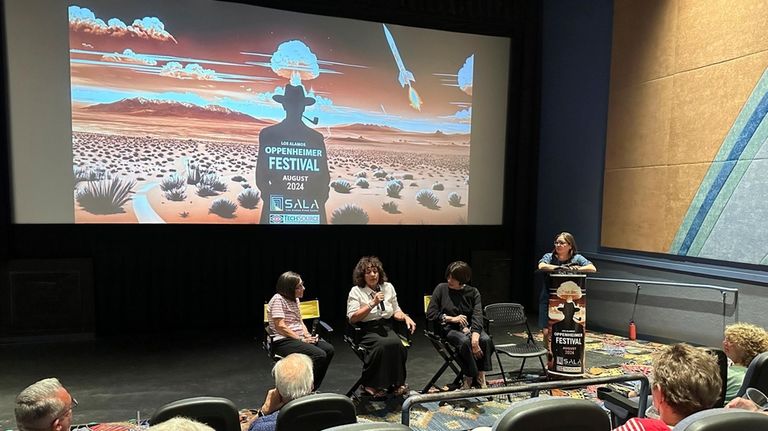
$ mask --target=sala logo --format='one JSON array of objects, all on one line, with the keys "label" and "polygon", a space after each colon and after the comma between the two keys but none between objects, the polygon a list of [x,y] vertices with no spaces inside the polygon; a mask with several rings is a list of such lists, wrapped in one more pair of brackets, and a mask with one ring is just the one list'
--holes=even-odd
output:
[{"label": "sala logo", "polygon": [[314,200],[310,201],[305,199],[291,199],[289,198],[284,200],[285,210],[315,210],[319,209],[318,201]]}]

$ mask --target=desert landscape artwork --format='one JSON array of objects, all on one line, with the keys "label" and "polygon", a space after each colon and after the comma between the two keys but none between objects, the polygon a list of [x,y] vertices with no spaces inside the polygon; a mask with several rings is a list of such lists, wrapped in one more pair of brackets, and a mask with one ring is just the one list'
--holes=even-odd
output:
[{"label": "desert landscape artwork", "polygon": [[76,223],[468,224],[473,64],[474,54],[471,43],[447,33],[384,24],[305,15],[232,3],[198,2],[203,23],[165,1],[103,2],[92,0],[69,5],[69,24],[72,115],[73,200]]}]

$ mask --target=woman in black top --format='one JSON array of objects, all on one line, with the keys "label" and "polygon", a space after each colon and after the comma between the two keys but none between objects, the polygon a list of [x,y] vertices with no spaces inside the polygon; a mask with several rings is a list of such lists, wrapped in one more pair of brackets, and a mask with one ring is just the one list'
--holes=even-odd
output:
[{"label": "woman in black top", "polygon": [[443,329],[445,337],[458,351],[463,373],[465,377],[461,389],[469,389],[474,384],[482,388],[486,387],[485,372],[491,370],[491,356],[494,347],[491,339],[483,329],[483,311],[480,293],[477,289],[466,284],[471,278],[471,269],[467,263],[461,261],[457,261],[448,265],[446,275],[447,282],[438,284],[432,295],[427,312],[427,318],[440,323]]}]

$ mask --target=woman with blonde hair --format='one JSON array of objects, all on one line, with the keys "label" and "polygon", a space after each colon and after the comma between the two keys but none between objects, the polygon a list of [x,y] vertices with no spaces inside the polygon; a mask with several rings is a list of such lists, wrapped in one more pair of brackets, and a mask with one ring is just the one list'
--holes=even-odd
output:
[{"label": "woman with blonde hair", "polygon": [[747,368],[753,359],[762,352],[768,351],[768,334],[764,328],[748,323],[736,323],[726,327],[724,332],[723,349],[727,356],[733,364],[729,366],[727,377],[726,402],[730,401],[735,398],[742,384]]}]

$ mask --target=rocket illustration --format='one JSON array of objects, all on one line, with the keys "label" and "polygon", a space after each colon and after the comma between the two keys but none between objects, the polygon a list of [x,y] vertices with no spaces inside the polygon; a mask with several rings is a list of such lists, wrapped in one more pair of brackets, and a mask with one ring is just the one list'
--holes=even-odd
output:
[{"label": "rocket illustration", "polygon": [[409,95],[410,105],[415,109],[419,111],[422,103],[418,94],[411,84],[411,82],[416,82],[413,73],[407,70],[403,62],[396,44],[392,35],[386,25],[382,24],[387,42],[394,58],[399,71],[398,77],[398,81],[404,89],[407,85],[409,88]]}]

